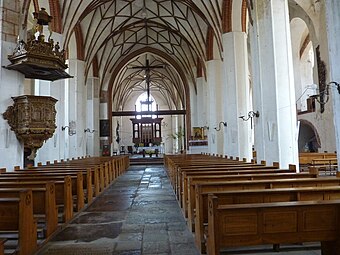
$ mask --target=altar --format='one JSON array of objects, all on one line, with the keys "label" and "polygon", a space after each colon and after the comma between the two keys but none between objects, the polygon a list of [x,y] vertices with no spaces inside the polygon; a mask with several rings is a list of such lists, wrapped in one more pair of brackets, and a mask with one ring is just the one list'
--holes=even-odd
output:
[{"label": "altar", "polygon": [[156,154],[157,151],[157,155],[158,154],[162,152],[161,147],[162,146],[143,146],[141,147],[137,147],[136,149],[136,153],[139,154],[143,154],[143,150],[146,154]]}]

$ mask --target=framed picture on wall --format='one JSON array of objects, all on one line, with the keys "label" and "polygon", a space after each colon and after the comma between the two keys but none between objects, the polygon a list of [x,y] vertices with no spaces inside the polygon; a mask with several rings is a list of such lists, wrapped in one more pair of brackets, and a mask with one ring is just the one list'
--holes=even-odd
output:
[{"label": "framed picture on wall", "polygon": [[100,137],[106,137],[110,136],[110,127],[109,120],[100,120]]},{"label": "framed picture on wall", "polygon": [[203,128],[201,127],[193,127],[193,139],[196,140],[202,140],[204,139]]}]

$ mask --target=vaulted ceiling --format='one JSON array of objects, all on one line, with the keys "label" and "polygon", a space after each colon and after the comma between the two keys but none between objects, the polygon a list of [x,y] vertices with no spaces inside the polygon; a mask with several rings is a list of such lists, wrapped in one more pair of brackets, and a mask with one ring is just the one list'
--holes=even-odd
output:
[{"label": "vaulted ceiling", "polygon": [[205,68],[205,62],[210,59],[209,53],[214,43],[216,57],[222,57],[222,42],[221,44],[223,6],[229,6],[233,0],[85,0],[81,1],[67,0],[50,0],[32,0],[35,9],[42,7],[49,6],[50,14],[54,17],[53,24],[54,31],[61,33],[64,39],[64,47],[69,49],[75,34],[77,49],[77,58],[85,61],[86,75],[91,73],[100,78],[102,91],[109,91],[114,96],[113,101],[117,103],[115,107],[124,107],[134,86],[140,86],[144,78],[136,73],[131,72],[128,67],[135,62],[142,64],[147,56],[150,62],[162,64],[167,68],[160,70],[151,70],[152,87],[160,91],[169,107],[184,108],[188,100],[189,86],[193,86],[195,92],[196,76],[204,76]]}]

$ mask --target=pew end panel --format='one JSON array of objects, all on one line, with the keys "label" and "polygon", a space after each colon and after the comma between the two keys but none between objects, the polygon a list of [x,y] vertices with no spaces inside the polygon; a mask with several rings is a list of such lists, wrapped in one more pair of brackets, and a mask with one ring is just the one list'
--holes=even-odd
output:
[{"label": "pew end panel", "polygon": [[4,252],[4,248],[5,242],[8,240],[4,238],[0,238],[0,255],[4,255],[5,254]]},{"label": "pew end panel", "polygon": [[16,249],[16,255],[32,255],[37,248],[37,223],[33,215],[33,204],[32,191],[27,189],[21,191],[18,198],[0,198],[0,229],[3,233],[17,231],[18,233],[18,245]]}]

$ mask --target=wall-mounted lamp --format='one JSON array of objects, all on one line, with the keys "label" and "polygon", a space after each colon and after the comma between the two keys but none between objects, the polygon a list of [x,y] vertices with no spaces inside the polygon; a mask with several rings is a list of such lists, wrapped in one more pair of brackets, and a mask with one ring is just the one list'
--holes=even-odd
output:
[{"label": "wall-mounted lamp", "polygon": [[90,128],[86,128],[88,129],[84,129],[85,134],[86,132],[93,133],[95,132],[94,128],[93,130],[90,130]]},{"label": "wall-mounted lamp", "polygon": [[[310,96],[311,98],[315,98],[320,105],[322,106],[328,102],[329,98],[329,89],[332,85],[335,86],[339,94],[340,94],[340,84],[337,82],[333,81],[326,84],[326,85],[322,91],[321,92],[321,88],[319,89],[320,93],[315,95]],[[325,97],[326,95],[326,99]]]},{"label": "wall-mounted lamp", "polygon": [[339,94],[340,94],[340,84],[337,82],[333,81],[331,82],[330,82],[326,85],[328,86],[335,85]]},{"label": "wall-mounted lamp", "polygon": [[208,130],[209,130],[209,126],[203,126],[203,129]]},{"label": "wall-mounted lamp", "polygon": [[249,111],[246,118],[244,115],[239,117],[241,119],[244,121],[248,121],[250,118],[251,124],[251,128],[253,128],[253,119],[254,117],[258,118],[260,116],[259,111],[253,112],[255,111]]},{"label": "wall-mounted lamp", "polygon": [[61,129],[63,131],[67,130],[65,129],[68,128],[68,135],[71,136],[75,135],[76,133],[76,122],[74,121],[70,121],[68,126],[62,126]]},{"label": "wall-mounted lamp", "polygon": [[213,128],[217,131],[220,131],[221,129],[221,125],[222,123],[224,127],[227,127],[227,122],[225,122],[221,121],[220,123],[219,121],[218,128],[217,127]]},{"label": "wall-mounted lamp", "polygon": [[74,136],[72,135],[76,134],[76,131],[72,129],[68,126],[62,126],[61,129],[63,131],[67,130],[65,129],[68,128],[68,132],[69,136]]}]

